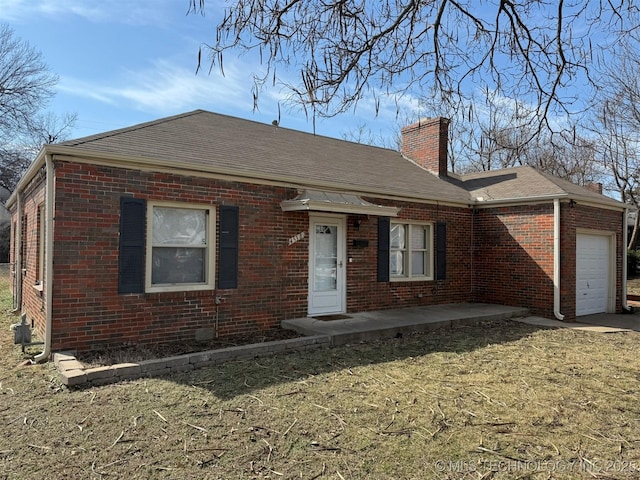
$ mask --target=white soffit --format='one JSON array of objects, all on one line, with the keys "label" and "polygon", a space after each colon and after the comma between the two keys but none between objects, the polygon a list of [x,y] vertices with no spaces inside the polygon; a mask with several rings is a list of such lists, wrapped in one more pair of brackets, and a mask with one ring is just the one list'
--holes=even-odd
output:
[{"label": "white soffit", "polygon": [[329,192],[316,190],[305,190],[294,199],[282,201],[280,205],[284,212],[295,211],[313,211],[373,215],[394,217],[398,215],[400,208],[377,205],[366,201],[357,195],[333,192]]}]

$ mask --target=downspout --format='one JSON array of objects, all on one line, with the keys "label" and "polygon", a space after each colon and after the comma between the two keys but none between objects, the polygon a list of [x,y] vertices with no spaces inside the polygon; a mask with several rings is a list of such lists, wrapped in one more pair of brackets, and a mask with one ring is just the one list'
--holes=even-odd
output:
[{"label": "downspout", "polygon": [[564,316],[560,311],[561,296],[560,291],[561,268],[560,257],[561,248],[560,235],[561,228],[560,219],[560,200],[556,197],[553,204],[554,206],[554,276],[553,280],[554,292],[554,315],[559,320],[564,320]]},{"label": "downspout", "polygon": [[631,312],[632,308],[628,305],[627,300],[627,277],[628,273],[627,269],[628,265],[627,263],[628,243],[628,210],[626,207],[623,213],[623,248],[622,271],[622,307],[625,312]]},{"label": "downspout", "polygon": [[46,179],[45,190],[45,217],[46,221],[45,238],[45,276],[44,280],[45,294],[45,330],[44,347],[42,352],[34,357],[34,362],[38,363],[47,361],[51,352],[52,328],[52,295],[53,287],[52,283],[53,275],[53,234],[54,220],[53,216],[54,212],[54,186],[55,188],[53,163],[51,154],[45,154]]},{"label": "downspout", "polygon": [[16,220],[15,225],[16,230],[14,238],[14,270],[15,278],[14,303],[12,313],[21,310],[22,304],[22,234],[23,208],[22,191],[17,192]]}]

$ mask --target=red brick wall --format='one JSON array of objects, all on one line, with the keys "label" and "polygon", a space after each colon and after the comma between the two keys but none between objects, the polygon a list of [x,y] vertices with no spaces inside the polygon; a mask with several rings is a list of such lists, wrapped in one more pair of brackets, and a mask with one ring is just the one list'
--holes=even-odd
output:
[{"label": "red brick wall", "polygon": [[[220,337],[278,328],[281,320],[307,315],[308,241],[309,216],[307,212],[281,212],[280,201],[296,197],[295,189],[93,165],[56,161],[56,190],[54,243],[53,312],[52,349],[88,350],[130,343],[194,342],[196,332],[210,331],[217,326]],[[399,218],[447,225],[446,279],[438,281],[399,282],[377,282],[377,216],[347,215],[347,272],[347,308],[349,312],[468,301],[477,301],[528,307],[535,314],[553,317],[553,204],[523,207],[509,207],[475,211],[468,209],[367,198],[374,203],[401,207]],[[120,197],[125,194],[150,201],[177,201],[216,205],[237,205],[240,209],[239,279],[237,289],[210,291],[128,294],[118,295],[118,254]],[[616,231],[618,235],[618,269],[621,273],[621,213],[562,204],[562,311],[569,321],[575,313],[575,233],[577,227]],[[35,182],[25,195],[27,254],[23,308],[42,333],[44,322],[44,297],[29,285],[35,282],[37,241],[33,238],[37,223],[37,206],[44,198],[44,184]],[[368,240],[368,246],[354,247],[353,239]],[[289,239],[304,232],[304,237],[289,245]],[[217,295],[224,299],[219,308],[214,301]],[[621,278],[617,278],[619,292]]]},{"label": "red brick wall", "polygon": [[[217,320],[220,335],[239,334],[275,327],[281,319],[306,315],[306,304],[298,300],[306,296],[306,285],[294,275],[284,273],[288,270],[299,271],[306,268],[306,247],[304,241],[284,250],[288,237],[309,229],[305,214],[283,214],[278,202],[290,195],[285,188],[250,185],[162,173],[153,173],[56,161],[57,184],[56,188],[55,263],[53,310],[53,348],[89,349],[130,342],[161,343],[174,340],[193,341],[196,329],[214,329]],[[118,257],[119,201],[122,194],[153,201],[177,201],[217,205],[239,205],[241,218],[239,288],[232,290],[118,295]],[[218,308],[215,303],[216,295],[225,298]]]},{"label": "red brick wall", "polygon": [[607,210],[576,204],[572,206],[565,202],[561,206],[561,292],[561,313],[565,315],[565,321],[574,321],[576,317],[576,236],[579,229],[593,230],[593,233],[602,232],[614,232],[616,236],[616,292],[615,309],[617,313],[621,313],[623,300],[621,296],[622,282],[622,271],[623,253],[627,247],[623,245],[623,212]]},{"label": "red brick wall", "polygon": [[[162,173],[145,172],[57,161],[56,169],[55,275],[53,285],[53,349],[92,349],[132,342],[194,341],[195,331],[214,328],[217,319],[219,336],[239,334],[279,327],[281,319],[307,316],[308,240],[309,216],[307,212],[281,212],[280,201],[296,197],[296,190],[281,187],[256,185]],[[232,204],[240,207],[239,277],[237,289],[210,291],[118,295],[118,253],[119,201],[123,194],[152,201],[181,201],[213,205]],[[470,247],[471,237],[465,222],[469,221],[468,210],[402,203],[401,217],[430,222],[443,221],[448,223],[447,279],[442,281],[391,283],[377,283],[377,217],[359,216],[362,225],[356,231],[352,216],[348,216],[347,256],[354,258],[347,266],[347,311],[358,311],[468,300],[471,290]],[[353,247],[353,238],[369,240],[369,247]],[[290,245],[288,240],[303,231],[306,236]],[[222,296],[224,300],[216,312],[215,296]]]},{"label": "red brick wall", "polygon": [[[447,226],[447,234],[446,279],[438,281],[377,282],[377,217],[358,217],[350,216],[348,220],[348,237],[347,256],[353,258],[353,262],[348,264],[348,287],[347,295],[348,311],[361,311],[469,301],[471,293],[471,233],[469,228],[470,212],[466,209],[402,202],[390,202],[382,199],[366,198],[373,203],[401,207],[398,219],[403,219],[433,223],[435,236],[435,222],[444,222]],[[352,239],[369,239],[369,246],[365,248],[357,248],[352,245]],[[354,228],[354,218],[361,218],[361,223],[359,229]]]},{"label": "red brick wall", "polygon": [[473,250],[473,259],[474,297],[476,301],[524,307],[529,308],[533,314],[553,318],[553,225],[554,217],[552,204],[510,207],[477,210],[474,216],[473,228],[475,243]]},{"label": "red brick wall", "polygon": [[[44,203],[45,195],[45,180],[44,171],[34,177],[33,181],[26,187],[23,193],[22,205],[23,207],[22,222],[17,217],[17,205],[12,206],[12,224],[10,257],[12,277],[11,284],[15,285],[17,269],[22,269],[22,311],[27,313],[27,320],[29,324],[33,323],[36,332],[42,339],[45,329],[45,316],[46,298],[44,289],[37,289],[36,284],[39,280],[39,262],[43,260],[39,258],[39,246],[40,236],[44,231],[44,218],[40,218],[39,211],[39,206]],[[16,264],[16,228],[22,228],[22,252],[21,265]]]},{"label": "red brick wall", "polygon": [[441,117],[436,118],[427,119],[402,128],[401,132],[402,138],[402,154],[409,158],[426,169],[438,175],[443,176],[447,176],[448,157],[447,153],[448,141],[448,130],[449,120]]},{"label": "red brick wall", "polygon": [[[554,294],[553,290],[554,254],[554,216],[553,203],[542,205],[488,209],[479,210],[475,215],[473,226],[475,239],[474,254],[474,297],[475,301],[527,307],[534,314],[554,319]],[[560,309],[565,321],[576,321],[576,235],[579,228],[605,232],[615,232],[616,236],[616,312],[622,311],[622,300],[620,296],[622,280],[622,255],[624,251],[622,232],[622,213],[614,211],[566,203],[561,203],[561,238]]]}]

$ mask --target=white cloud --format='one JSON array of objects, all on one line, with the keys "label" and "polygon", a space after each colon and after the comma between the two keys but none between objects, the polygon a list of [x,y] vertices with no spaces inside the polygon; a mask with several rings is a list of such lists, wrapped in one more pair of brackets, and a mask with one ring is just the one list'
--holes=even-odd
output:
[{"label": "white cloud", "polygon": [[242,78],[242,65],[225,68],[225,78],[218,74],[200,74],[196,76],[194,71],[164,60],[156,60],[148,69],[137,71],[128,70],[117,78],[107,78],[98,83],[66,77],[62,77],[58,87],[61,92],[79,97],[88,98],[102,103],[140,110],[161,115],[198,108],[219,110],[225,107],[229,108],[243,103],[250,105],[250,78]]},{"label": "white cloud", "polygon": [[76,16],[97,23],[114,22],[135,25],[161,25],[166,23],[167,11],[176,6],[175,1],[167,0],[137,0],[133,2],[129,0],[111,0],[107,2],[102,2],[91,0],[0,0],[0,10],[3,20],[17,22],[26,22],[34,17],[39,16],[55,19],[70,15]]}]

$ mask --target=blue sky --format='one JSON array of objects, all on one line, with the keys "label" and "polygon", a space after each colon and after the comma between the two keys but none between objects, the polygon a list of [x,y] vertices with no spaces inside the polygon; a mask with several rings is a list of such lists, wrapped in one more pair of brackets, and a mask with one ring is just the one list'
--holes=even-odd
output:
[{"label": "blue sky", "polygon": [[[278,106],[280,102],[280,124],[284,127],[313,133],[314,124],[301,110],[293,110],[284,103],[285,92],[276,86],[262,92],[258,111],[253,111],[252,74],[261,72],[259,61],[251,55],[225,58],[225,77],[216,68],[208,75],[208,69],[195,75],[199,45],[213,39],[215,27],[223,8],[223,3],[211,0],[206,3],[206,16],[187,14],[189,0],[0,0],[0,22],[8,23],[17,36],[41,52],[51,71],[60,77],[55,96],[48,109],[59,115],[76,112],[79,118],[71,137],[79,137],[197,109],[203,109],[266,123],[278,118]],[[391,102],[376,115],[373,106],[364,101],[359,104],[357,111],[329,119],[316,120],[315,133],[343,139],[365,125],[369,135],[381,140],[386,145],[391,145],[404,121],[396,117],[396,106]],[[412,100],[405,98],[402,119],[412,114]]]}]

